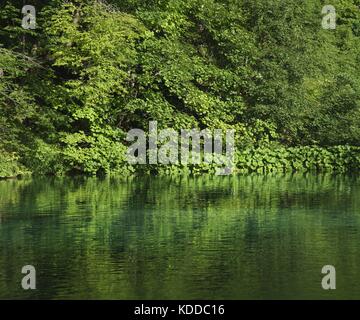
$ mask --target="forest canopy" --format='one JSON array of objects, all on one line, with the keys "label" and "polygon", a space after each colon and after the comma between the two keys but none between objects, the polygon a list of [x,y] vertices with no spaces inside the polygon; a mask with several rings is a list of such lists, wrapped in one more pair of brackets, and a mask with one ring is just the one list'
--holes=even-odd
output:
[{"label": "forest canopy", "polygon": [[[21,27],[23,1],[1,1],[0,13],[0,177],[30,172],[45,174],[79,173],[83,174],[130,173],[139,170],[125,162],[126,132],[133,128],[148,129],[149,121],[156,120],[160,128],[236,129],[237,166],[243,171],[265,171],[329,168],[360,169],[360,0],[330,0],[336,10],[336,29],[324,29],[322,9],[329,2],[316,0],[114,0],[105,2],[96,0],[50,1],[33,0],[28,3],[36,8],[36,29],[25,29]],[[152,167],[145,169],[152,172],[161,169]]]}]

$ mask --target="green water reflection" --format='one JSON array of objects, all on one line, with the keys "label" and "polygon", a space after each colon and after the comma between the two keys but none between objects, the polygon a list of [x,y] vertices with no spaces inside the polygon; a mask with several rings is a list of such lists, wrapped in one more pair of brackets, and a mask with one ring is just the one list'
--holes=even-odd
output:
[{"label": "green water reflection", "polygon": [[[360,298],[360,178],[353,176],[333,176],[329,175],[257,176],[235,177],[165,178],[156,177],[127,180],[117,179],[41,179],[0,181],[0,298],[53,299],[66,298],[101,299],[229,299]],[[327,292],[321,288],[321,267],[327,264],[335,265],[337,273],[337,290]],[[21,287],[21,267],[28,264],[35,266],[37,271],[37,291],[24,291]]]}]

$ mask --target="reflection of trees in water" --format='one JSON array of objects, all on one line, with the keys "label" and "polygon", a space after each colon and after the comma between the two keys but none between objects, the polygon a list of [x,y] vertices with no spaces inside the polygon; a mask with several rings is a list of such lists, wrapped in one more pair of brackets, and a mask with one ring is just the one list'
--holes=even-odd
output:
[{"label": "reflection of trees in water", "polygon": [[[76,297],[150,298],[183,297],[185,292],[197,298],[201,295],[221,297],[232,294],[238,288],[251,288],[255,291],[267,289],[269,279],[279,286],[288,280],[289,274],[278,270],[294,270],[294,283],[300,282],[295,271],[310,265],[314,255],[340,257],[346,253],[349,265],[359,262],[358,249],[344,231],[347,226],[359,226],[359,218],[354,212],[359,206],[359,178],[347,176],[302,176],[260,176],[253,175],[241,177],[160,178],[143,178],[127,180],[105,179],[38,179],[31,181],[0,181],[0,211],[3,221],[0,225],[1,252],[0,264],[8,281],[0,286],[0,298],[5,293],[24,294],[11,286],[20,276],[13,270],[20,270],[21,266],[30,262],[39,268],[39,284],[49,289],[36,292],[39,297],[56,298],[64,295]],[[330,227],[332,239],[325,238]]]}]

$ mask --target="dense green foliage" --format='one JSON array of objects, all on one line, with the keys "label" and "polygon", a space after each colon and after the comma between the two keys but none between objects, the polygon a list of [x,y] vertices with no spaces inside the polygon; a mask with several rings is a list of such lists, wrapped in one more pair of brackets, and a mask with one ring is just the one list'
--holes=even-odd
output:
[{"label": "dense green foliage", "polygon": [[241,172],[251,172],[255,171],[261,173],[265,172],[308,171],[312,172],[327,171],[332,171],[341,172],[352,171],[356,172],[360,170],[360,147],[338,146],[329,148],[309,147],[295,147],[285,148],[283,147],[276,149],[265,147],[252,150],[240,151],[238,155],[236,164]]},{"label": "dense green foliage", "polygon": [[[231,128],[236,130],[237,166],[240,171],[315,170],[359,170],[360,117],[360,0],[332,0],[337,12],[337,26],[334,31],[321,28],[323,1],[313,0],[302,2],[291,0],[276,1],[262,0],[113,0],[106,4],[94,0],[50,1],[30,1],[37,8],[37,27],[34,31],[21,29],[21,1],[6,1],[0,5],[0,131],[1,167],[11,153],[16,160],[13,168],[24,166],[33,172],[51,174],[78,173],[92,174],[111,173],[129,174],[137,170],[152,172],[161,171],[161,167],[132,168],[125,160],[126,132],[133,127],[147,130],[149,120],[157,120],[160,128]],[[194,172],[210,171],[204,166],[188,168]],[[179,167],[174,171],[186,169]]]}]

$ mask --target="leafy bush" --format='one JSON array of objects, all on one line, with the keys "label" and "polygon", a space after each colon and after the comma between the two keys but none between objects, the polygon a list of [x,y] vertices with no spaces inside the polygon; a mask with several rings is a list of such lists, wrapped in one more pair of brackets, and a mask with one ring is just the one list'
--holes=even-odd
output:
[{"label": "leafy bush", "polygon": [[10,153],[3,150],[0,150],[0,178],[4,178],[15,177],[22,175],[26,175],[30,174],[29,170],[26,169],[23,165],[18,162],[19,158],[15,153]]},{"label": "leafy bush", "polygon": [[324,148],[314,146],[312,147],[307,146],[305,147],[298,147],[288,148],[282,147],[273,149],[264,147],[262,148],[239,151],[236,158],[236,167],[238,172],[255,172],[264,173],[271,172],[312,171],[319,172],[334,171],[338,172],[355,171],[360,170],[360,147],[339,146]]}]

